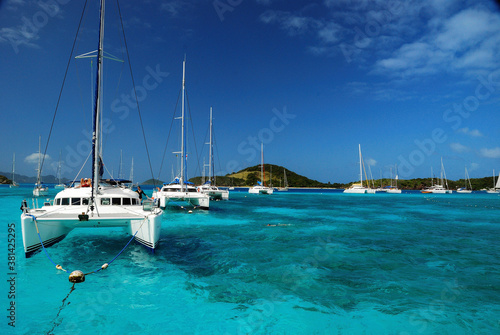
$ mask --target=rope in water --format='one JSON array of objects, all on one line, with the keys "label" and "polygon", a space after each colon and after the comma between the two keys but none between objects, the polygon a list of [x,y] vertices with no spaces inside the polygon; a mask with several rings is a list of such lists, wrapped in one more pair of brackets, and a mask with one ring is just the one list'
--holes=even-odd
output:
[{"label": "rope in water", "polygon": [[[142,227],[147,218],[146,216],[142,221],[139,227],[134,234],[127,243],[115,257],[109,262],[104,264],[98,269],[85,274],[81,273],[83,275],[83,279],[80,281],[73,281],[70,274],[70,280],[74,283],[85,281],[84,276],[95,273],[105,269],[112,263],[121,255],[136,236],[139,231]],[[26,214],[33,218],[37,232],[38,237],[40,241],[42,247],[47,257],[56,268],[65,272],[69,271],[61,267],[61,265],[57,264],[53,261],[44,245],[38,228],[37,221],[35,216],[30,214]],[[77,270],[72,272],[72,276],[75,272],[82,272]],[[78,276],[80,274],[74,274]]]}]

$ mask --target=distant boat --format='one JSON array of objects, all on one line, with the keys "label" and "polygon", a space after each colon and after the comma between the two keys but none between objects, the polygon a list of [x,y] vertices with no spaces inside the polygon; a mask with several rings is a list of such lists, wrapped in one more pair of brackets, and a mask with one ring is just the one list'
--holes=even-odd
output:
[{"label": "distant boat", "polygon": [[472,193],[472,188],[469,175],[466,166],[465,168],[465,184],[463,188],[459,188],[457,189],[457,193],[465,194],[469,194]]},{"label": "distant boat", "polygon": [[493,169],[493,188],[488,189],[486,192],[492,194],[496,194],[500,193],[500,175],[499,173],[499,177],[495,185],[495,172]]},{"label": "distant boat", "polygon": [[15,183],[15,152],[13,155],[12,173],[12,183],[8,186],[11,188],[15,188],[19,187],[19,185],[16,181]]},{"label": "distant boat", "polygon": [[39,136],[39,151],[38,155],[39,159],[38,158],[37,176],[37,180],[35,184],[35,186],[33,190],[33,196],[37,197],[40,196],[44,196],[48,194],[48,186],[42,184],[41,179],[41,136]]},{"label": "distant boat", "polygon": [[209,196],[198,191],[196,187],[192,183],[185,180],[186,176],[186,168],[187,158],[185,144],[185,114],[184,110],[185,102],[185,58],[183,64],[182,92],[181,113],[181,150],[175,154],[180,154],[180,175],[174,178],[174,180],[168,184],[164,184],[161,189],[154,192],[152,196],[159,202],[159,206],[163,209],[168,207],[180,207],[184,208],[184,206],[193,207],[199,207],[202,209],[209,209],[209,204],[210,200]]},{"label": "distant boat", "polygon": [[402,192],[402,190],[398,188],[397,183],[398,180],[397,165],[395,167],[395,174],[396,172],[395,179],[395,184],[393,187],[392,171],[392,167],[391,170],[391,185],[386,187],[386,192],[392,194],[401,194]]},{"label": "distant boat", "polygon": [[60,152],[58,167],[57,173],[58,179],[58,184],[53,187],[56,189],[62,189],[66,188],[66,185],[61,182],[61,154]]},{"label": "distant boat", "polygon": [[219,189],[215,183],[213,158],[213,137],[212,124],[213,126],[212,119],[212,106],[210,109],[210,124],[209,131],[210,135],[209,146],[209,170],[208,181],[199,186],[198,187],[198,191],[209,196],[211,200],[229,200],[229,191],[224,189]]},{"label": "distant boat", "polygon": [[281,192],[286,191],[288,191],[289,187],[288,189],[288,183],[286,174],[286,170],[284,169],[283,168],[284,174],[284,187],[279,187],[277,190]]},{"label": "distant boat", "polygon": [[260,180],[256,186],[250,187],[248,192],[251,194],[263,194],[268,195],[273,194],[273,188],[265,186],[265,179],[264,160],[263,147],[263,143],[261,143],[261,182]]},{"label": "distant boat", "polygon": [[420,192],[426,194],[432,193],[433,194],[450,194],[453,192],[452,191],[448,189],[448,186],[443,161],[441,157],[441,169],[440,180],[441,184],[432,185],[432,186],[425,189]]},{"label": "distant boat", "polygon": [[359,155],[360,175],[360,183],[355,183],[351,185],[352,186],[348,188],[343,191],[343,193],[360,194],[373,194],[377,191],[376,190],[368,187],[364,187],[363,182],[363,166],[361,150],[360,143],[359,146]]}]

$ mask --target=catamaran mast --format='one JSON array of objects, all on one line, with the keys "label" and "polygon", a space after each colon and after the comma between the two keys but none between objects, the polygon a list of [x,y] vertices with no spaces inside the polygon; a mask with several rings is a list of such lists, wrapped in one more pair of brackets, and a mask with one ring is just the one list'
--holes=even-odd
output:
[{"label": "catamaran mast", "polygon": [[265,182],[264,165],[264,159],[263,148],[263,144],[261,141],[261,176],[262,186],[265,186]]},{"label": "catamaran mast", "polygon": [[361,152],[360,143],[359,145],[359,151],[360,167],[360,178],[361,186],[363,186],[362,171],[362,159]]},{"label": "catamaran mast", "polygon": [[184,113],[185,103],[185,65],[186,59],[184,59],[183,64],[183,73],[182,86],[181,119],[181,176],[180,180],[181,190],[182,192],[184,188],[185,164],[185,142],[184,144],[185,138],[185,130],[184,132],[185,124],[185,117]]},{"label": "catamaran mast", "polygon": [[212,160],[213,156],[212,145],[212,107],[210,107],[210,128],[209,133],[210,133],[209,152],[209,174],[208,179],[211,183],[212,181],[213,176],[212,171]]},{"label": "catamaran mast", "polygon": [[105,0],[101,0],[100,9],[99,39],[97,57],[97,69],[96,84],[94,106],[94,113],[93,136],[92,140],[93,160],[92,187],[91,205],[93,205],[98,192],[98,188],[100,176],[101,148],[101,105],[102,79],[101,74],[102,72],[104,28]]}]

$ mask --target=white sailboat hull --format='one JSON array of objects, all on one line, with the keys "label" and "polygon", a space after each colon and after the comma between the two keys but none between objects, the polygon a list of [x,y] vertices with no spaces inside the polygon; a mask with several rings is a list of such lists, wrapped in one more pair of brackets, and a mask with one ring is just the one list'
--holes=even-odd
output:
[{"label": "white sailboat hull", "polygon": [[195,187],[189,186],[190,187],[184,186],[181,190],[181,186],[178,184],[173,185],[167,185],[162,188],[162,190],[153,193],[152,197],[158,201],[160,208],[165,209],[169,207],[198,207],[202,209],[209,209],[210,197],[202,192],[198,192]]},{"label": "white sailboat hull", "polygon": [[256,186],[249,188],[249,193],[252,194],[264,194],[268,195],[273,194],[273,189],[269,187],[259,186]]}]

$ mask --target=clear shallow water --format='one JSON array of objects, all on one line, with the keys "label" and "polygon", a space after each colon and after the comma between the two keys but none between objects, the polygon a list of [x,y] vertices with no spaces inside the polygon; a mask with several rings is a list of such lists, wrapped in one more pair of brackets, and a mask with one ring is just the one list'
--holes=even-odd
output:
[{"label": "clear shallow water", "polygon": [[[1,187],[0,192],[0,212],[4,228],[0,232],[0,248],[7,259],[7,223],[16,223],[16,332],[3,321],[0,328],[18,334],[84,334],[97,332],[103,334],[129,333],[136,334],[426,334],[500,334],[500,196],[484,194],[460,195],[385,194],[367,195],[349,195],[333,192],[299,193],[293,192],[262,196],[232,191],[229,202],[212,202],[210,212],[167,211],[163,218],[161,244],[154,256],[134,243],[106,270],[88,276],[62,305],[71,288],[67,273],[56,270],[42,252],[27,260],[23,255],[19,205],[24,197],[30,198],[31,187],[14,190]],[[81,229],[74,231],[60,243],[48,249],[54,261],[70,271],[77,269],[89,272],[110,261],[128,241],[129,237],[122,229],[96,230]],[[8,288],[5,279],[1,287],[5,314]],[[9,273],[4,260],[4,278]]]}]

